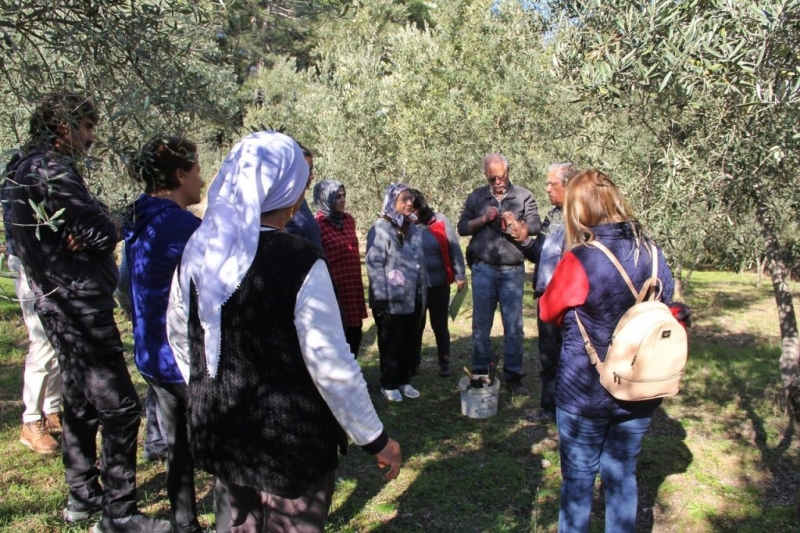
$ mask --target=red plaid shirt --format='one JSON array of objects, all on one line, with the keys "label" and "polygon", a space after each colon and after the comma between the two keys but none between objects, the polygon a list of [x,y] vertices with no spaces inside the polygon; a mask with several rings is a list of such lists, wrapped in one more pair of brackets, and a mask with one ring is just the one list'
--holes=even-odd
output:
[{"label": "red plaid shirt", "polygon": [[350,214],[344,213],[342,229],[337,228],[327,220],[322,213],[318,212],[315,217],[320,229],[322,245],[327,259],[331,276],[345,320],[345,326],[360,326],[363,319],[367,317],[358,240],[356,235],[354,218]]}]

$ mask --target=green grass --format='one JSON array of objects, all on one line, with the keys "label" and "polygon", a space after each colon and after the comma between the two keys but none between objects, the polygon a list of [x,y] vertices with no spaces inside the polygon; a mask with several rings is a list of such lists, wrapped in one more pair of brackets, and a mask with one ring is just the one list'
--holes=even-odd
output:
[{"label": "green grass", "polygon": [[[690,360],[680,396],[664,401],[645,440],[639,463],[640,497],[638,531],[779,532],[798,530],[796,496],[800,480],[800,455],[793,426],[788,423],[778,374],[779,342],[777,314],[769,285],[757,289],[753,274],[695,273],[685,299],[694,309],[695,325],[690,332]],[[423,393],[421,400],[389,405],[376,393],[379,373],[374,324],[368,319],[360,360],[366,379],[373,387],[373,401],[390,435],[400,442],[405,462],[399,479],[386,484],[371,457],[353,447],[341,460],[328,530],[334,532],[399,531],[556,532],[560,479],[556,428],[526,422],[524,412],[538,407],[535,307],[527,291],[525,333],[527,382],[534,396],[512,399],[502,392],[497,416],[482,420],[468,419],[460,414],[459,372],[449,379],[438,378],[434,341],[429,329],[425,335],[422,368],[414,383]],[[22,372],[25,349],[25,333],[16,303],[0,300],[0,531],[86,531],[90,523],[66,529],[58,517],[66,497],[61,458],[36,456],[18,443]],[[163,465],[143,464],[138,473],[140,503],[145,512],[168,516]],[[468,300],[451,329],[453,370],[469,364],[471,306]],[[213,524],[209,476],[198,474],[203,525]],[[598,489],[593,510],[592,532],[603,531],[603,499]],[[502,331],[498,316],[492,336],[498,351],[502,350]],[[142,395],[145,387],[132,366],[132,373]],[[119,320],[130,349],[129,327]],[[0,280],[0,289],[12,290],[9,280]]]}]

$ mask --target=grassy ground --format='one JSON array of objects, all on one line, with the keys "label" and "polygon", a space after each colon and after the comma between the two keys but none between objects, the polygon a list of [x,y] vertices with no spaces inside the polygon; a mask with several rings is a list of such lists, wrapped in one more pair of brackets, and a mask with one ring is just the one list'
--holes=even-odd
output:
[{"label": "grassy ground", "polygon": [[[795,504],[800,478],[800,454],[793,426],[787,423],[778,374],[779,343],[776,310],[769,287],[756,289],[754,276],[717,273],[695,273],[686,300],[695,310],[695,324],[690,333],[690,363],[680,396],[664,401],[645,440],[639,464],[640,493],[638,530],[660,532],[683,531],[795,531],[799,527]],[[373,400],[388,431],[403,447],[404,467],[398,480],[385,485],[372,458],[353,448],[342,460],[328,530],[339,532],[388,531],[458,531],[477,532],[556,531],[560,480],[556,428],[528,423],[523,414],[538,406],[535,309],[529,293],[525,296],[526,365],[533,397],[514,399],[502,392],[496,417],[477,421],[460,415],[459,374],[447,379],[438,377],[433,336],[426,331],[422,368],[414,383],[423,393],[422,399],[390,405],[373,391]],[[61,458],[36,456],[18,443],[21,382],[26,335],[15,303],[0,301],[0,531],[87,531],[90,522],[67,529],[58,518],[66,497]],[[163,465],[145,464],[139,468],[139,500],[146,513],[168,515]],[[454,369],[469,364],[471,307],[468,300],[452,327]],[[367,320],[361,361],[368,383],[377,384],[378,374],[374,324]],[[198,475],[203,525],[213,524],[209,477]],[[599,489],[595,501],[592,531],[602,531],[603,497]],[[502,332],[498,316],[493,333],[496,349],[501,352]]]}]

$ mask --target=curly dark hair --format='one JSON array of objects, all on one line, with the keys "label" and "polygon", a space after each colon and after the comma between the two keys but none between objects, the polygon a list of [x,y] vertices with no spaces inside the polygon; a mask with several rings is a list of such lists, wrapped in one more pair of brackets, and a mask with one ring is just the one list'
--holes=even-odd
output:
[{"label": "curly dark hair", "polygon": [[146,193],[173,190],[179,187],[179,182],[177,178],[177,169],[189,171],[198,160],[196,144],[184,138],[176,136],[157,135],[145,143],[139,155],[134,158],[131,165],[131,175],[134,180],[144,185]]},{"label": "curly dark hair", "polygon": [[59,135],[58,128],[67,125],[71,128],[77,128],[83,118],[88,118],[97,123],[99,119],[99,114],[91,98],[86,95],[64,91],[59,91],[51,94],[44,98],[37,106],[30,119],[29,126],[29,133],[34,144],[53,143]]}]

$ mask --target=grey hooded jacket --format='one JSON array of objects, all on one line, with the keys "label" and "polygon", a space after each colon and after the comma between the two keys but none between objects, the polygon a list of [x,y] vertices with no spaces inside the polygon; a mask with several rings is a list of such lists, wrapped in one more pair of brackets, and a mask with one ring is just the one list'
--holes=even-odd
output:
[{"label": "grey hooded jacket", "polygon": [[410,314],[414,312],[416,301],[420,301],[424,310],[428,284],[429,286],[420,229],[413,225],[409,226],[407,235],[401,244],[395,225],[383,218],[379,218],[368,232],[365,261],[369,282],[369,304],[371,308],[389,303],[387,309],[390,314]]}]

